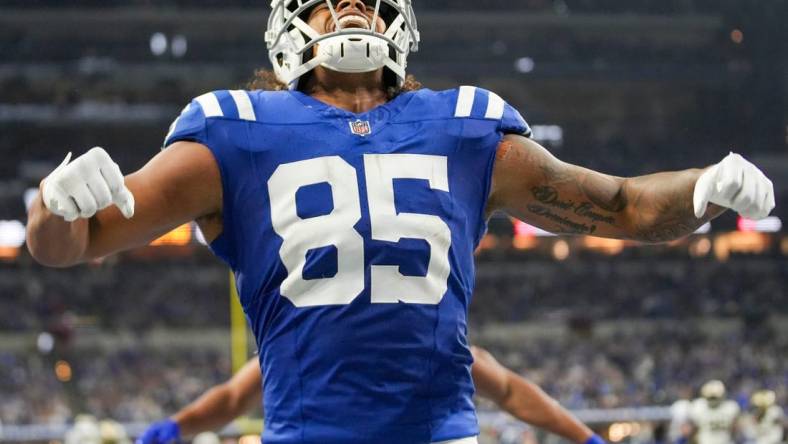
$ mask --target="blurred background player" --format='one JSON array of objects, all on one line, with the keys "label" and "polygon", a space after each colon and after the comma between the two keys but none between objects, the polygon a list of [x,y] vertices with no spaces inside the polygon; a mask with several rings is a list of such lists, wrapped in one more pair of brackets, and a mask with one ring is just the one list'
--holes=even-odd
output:
[{"label": "blurred background player", "polygon": [[756,444],[777,444],[782,443],[786,424],[783,410],[780,406],[776,404],[776,395],[774,391],[770,390],[759,390],[752,395],[750,399],[750,404],[751,408],[743,427],[747,441]]},{"label": "blurred background player", "polygon": [[67,431],[64,442],[67,444],[132,444],[125,429],[121,424],[113,420],[104,420],[98,421],[93,415],[78,415],[72,428]]},{"label": "blurred background player", "polygon": [[691,393],[686,393],[686,395],[675,401],[670,407],[670,420],[667,431],[669,442],[676,444],[685,444],[693,431],[689,422],[689,417],[692,404]]},{"label": "blurred background player", "polygon": [[[549,431],[577,444],[604,444],[603,440],[534,384],[500,364],[487,350],[477,347],[472,347],[473,359],[472,374],[478,395],[491,400],[500,408],[521,421]],[[253,358],[227,382],[212,388],[199,398],[168,419],[151,425],[138,440],[136,444],[168,444],[207,430],[218,430],[239,416],[260,405],[262,378],[257,360]]]},{"label": "blurred background player", "polygon": [[724,383],[718,380],[712,380],[705,383],[700,390],[700,397],[694,400],[691,405],[688,418],[693,428],[692,437],[697,444],[733,444],[738,425],[740,411],[740,406],[734,401],[726,398],[726,389]]}]

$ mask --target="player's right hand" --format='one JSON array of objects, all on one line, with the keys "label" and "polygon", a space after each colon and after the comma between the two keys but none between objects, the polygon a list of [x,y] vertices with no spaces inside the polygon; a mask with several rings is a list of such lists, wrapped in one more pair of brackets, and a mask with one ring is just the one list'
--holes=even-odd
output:
[{"label": "player's right hand", "polygon": [[153,424],[135,441],[135,444],[177,444],[181,442],[180,430],[178,424],[170,418]]},{"label": "player's right hand", "polygon": [[134,197],[125,184],[123,175],[119,167],[102,147],[95,147],[69,164],[71,153],[67,155],[63,162],[43,181],[42,190],[43,203],[50,212],[64,218],[68,223],[80,218],[90,218],[98,211],[116,204],[125,218],[131,218],[134,214]]}]

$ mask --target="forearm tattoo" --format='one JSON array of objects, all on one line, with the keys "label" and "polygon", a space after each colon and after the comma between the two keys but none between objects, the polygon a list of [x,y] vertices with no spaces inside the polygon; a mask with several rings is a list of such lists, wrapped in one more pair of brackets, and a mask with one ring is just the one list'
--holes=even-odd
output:
[{"label": "forearm tattoo", "polygon": [[517,152],[528,165],[527,169],[541,175],[534,183],[539,183],[529,190],[530,196],[526,205],[519,209],[539,221],[543,227],[560,234],[581,234],[633,239],[648,242],[664,242],[690,234],[720,212],[715,209],[703,219],[695,218],[692,207],[692,192],[698,172],[688,171],[665,173],[626,179],[609,176],[558,161],[547,153],[526,148]]}]

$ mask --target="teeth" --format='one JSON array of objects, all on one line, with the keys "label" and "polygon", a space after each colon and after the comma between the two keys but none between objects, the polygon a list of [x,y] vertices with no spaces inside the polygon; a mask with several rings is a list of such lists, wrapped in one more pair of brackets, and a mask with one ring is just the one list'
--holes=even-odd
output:
[{"label": "teeth", "polygon": [[370,27],[369,23],[366,19],[359,16],[354,15],[351,15],[340,18],[338,22],[341,28],[355,27],[360,28],[369,29]]}]

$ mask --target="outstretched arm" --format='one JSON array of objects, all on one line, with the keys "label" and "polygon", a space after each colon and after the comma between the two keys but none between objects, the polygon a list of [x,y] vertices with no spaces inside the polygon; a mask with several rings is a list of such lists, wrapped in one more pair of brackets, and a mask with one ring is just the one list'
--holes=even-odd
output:
[{"label": "outstretched arm", "polygon": [[141,169],[125,178],[126,193],[132,194],[129,213],[124,215],[112,203],[125,181],[119,169],[103,150],[95,148],[69,164],[64,165],[42,182],[42,189],[51,186],[49,207],[61,210],[60,216],[46,206],[40,191],[36,197],[28,214],[27,238],[28,248],[35,259],[48,266],[68,266],[145,244],[159,236],[184,223],[221,212],[222,187],[217,163],[208,148],[200,144],[189,142],[177,142],[153,158]]},{"label": "outstretched arm", "polygon": [[261,386],[262,376],[257,359],[251,359],[229,380],[212,388],[170,418],[152,424],[135,443],[140,444],[168,444],[172,442],[181,442],[183,436],[192,436],[202,432],[216,430],[224,426],[259,403],[261,399]]},{"label": "outstretched arm", "polygon": [[256,359],[251,359],[228,381],[212,388],[193,402],[171,417],[178,425],[183,436],[191,436],[201,432],[219,429],[261,402],[262,376],[259,364]]},{"label": "outstretched arm", "polygon": [[591,430],[562,407],[552,398],[534,384],[501,365],[490,353],[483,349],[476,347],[472,347],[474,362],[472,369],[473,378],[477,391],[480,395],[493,401],[502,409],[519,419],[525,422],[544,429],[577,443],[585,443],[595,436]]},{"label": "outstretched arm", "polygon": [[[704,206],[709,200],[723,202],[740,212],[748,211],[763,218],[775,206],[771,182],[755,167],[739,157],[727,163],[741,169],[741,173],[714,165],[714,175],[704,175],[705,170],[695,169],[673,172],[666,172],[631,178],[624,178],[607,175],[560,161],[537,143],[524,137],[507,135],[499,146],[487,214],[499,209],[550,232],[566,234],[580,234],[652,242],[663,242],[679,238],[692,233],[703,224],[723,213],[726,208],[713,204]],[[704,190],[714,190],[696,194],[696,182],[703,175]],[[700,216],[696,216],[692,197],[703,198],[698,203]]]}]

